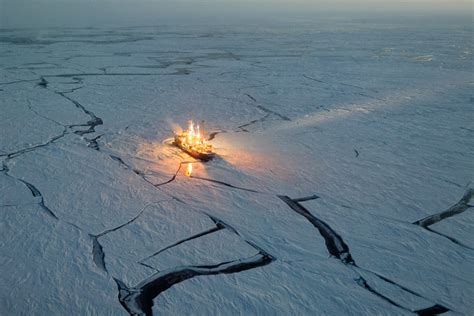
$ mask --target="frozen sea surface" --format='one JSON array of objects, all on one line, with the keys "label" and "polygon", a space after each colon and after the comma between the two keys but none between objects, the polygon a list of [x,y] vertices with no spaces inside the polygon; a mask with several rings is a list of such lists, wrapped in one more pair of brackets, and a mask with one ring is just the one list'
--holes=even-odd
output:
[{"label": "frozen sea surface", "polygon": [[[460,21],[376,21],[362,19],[251,26],[154,27],[22,30],[0,29],[0,248],[0,315],[53,315],[202,314],[331,315],[472,314],[474,307],[474,184],[474,96],[472,23]],[[208,163],[198,162],[165,142],[179,125],[183,126],[188,119],[202,120],[219,157]],[[187,163],[193,163],[193,177],[184,176]]]}]

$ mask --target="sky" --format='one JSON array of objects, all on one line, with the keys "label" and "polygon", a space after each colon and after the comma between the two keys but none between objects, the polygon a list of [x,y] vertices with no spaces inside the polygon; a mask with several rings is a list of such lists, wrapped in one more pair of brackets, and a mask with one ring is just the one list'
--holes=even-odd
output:
[{"label": "sky", "polygon": [[23,27],[64,27],[121,25],[125,26],[138,25],[145,25],[201,23],[210,23],[241,22],[290,18],[298,16],[306,17],[329,14],[363,14],[370,15],[397,14],[457,14],[472,15],[473,9],[473,0],[0,0],[0,28]]}]

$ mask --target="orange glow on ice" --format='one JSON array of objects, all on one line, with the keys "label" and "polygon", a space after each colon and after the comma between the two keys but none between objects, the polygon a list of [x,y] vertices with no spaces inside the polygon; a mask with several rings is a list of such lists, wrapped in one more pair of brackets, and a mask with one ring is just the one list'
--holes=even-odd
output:
[{"label": "orange glow on ice", "polygon": [[192,168],[192,163],[188,163],[187,166],[187,168],[185,172],[185,175],[189,177],[190,175],[191,177],[193,166]]}]

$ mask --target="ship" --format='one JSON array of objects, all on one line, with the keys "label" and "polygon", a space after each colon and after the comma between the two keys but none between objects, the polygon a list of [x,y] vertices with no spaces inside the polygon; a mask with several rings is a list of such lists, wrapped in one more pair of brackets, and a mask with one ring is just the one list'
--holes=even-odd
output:
[{"label": "ship", "polygon": [[198,124],[195,129],[192,121],[189,121],[188,129],[180,133],[176,133],[175,135],[173,144],[194,158],[206,162],[212,160],[215,156],[212,145],[208,143],[202,135]]}]

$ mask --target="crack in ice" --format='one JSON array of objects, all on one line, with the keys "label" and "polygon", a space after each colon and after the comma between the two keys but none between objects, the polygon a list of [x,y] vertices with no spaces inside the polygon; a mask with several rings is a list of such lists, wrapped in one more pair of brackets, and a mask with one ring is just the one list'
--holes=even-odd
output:
[{"label": "crack in ice", "polygon": [[119,292],[118,298],[122,306],[132,315],[144,314],[148,316],[153,315],[152,308],[154,298],[174,285],[197,276],[224,274],[230,274],[265,266],[272,262],[275,259],[267,253],[260,251],[256,255],[246,258],[224,262],[215,265],[189,266],[178,267],[160,272],[158,272],[145,279],[133,287],[128,287],[121,280],[114,278],[117,284]]},{"label": "crack in ice", "polygon": [[[312,224],[316,227],[325,241],[326,247],[329,253],[340,260],[345,265],[350,267],[359,277],[356,281],[358,285],[384,300],[392,305],[418,314],[418,311],[413,311],[397,303],[391,299],[377,291],[369,285],[365,279],[357,270],[358,269],[369,273],[384,281],[397,287],[406,292],[428,301],[432,301],[417,293],[375,272],[359,267],[355,262],[349,250],[349,248],[340,235],[335,232],[328,224],[313,215],[303,206],[299,202],[308,200],[307,198],[293,199],[287,196],[281,196],[277,196],[297,213],[303,216]],[[450,311],[447,308],[438,304],[423,310],[429,311],[430,310],[438,310]],[[316,195],[312,196],[317,198]]]},{"label": "crack in ice", "polygon": [[431,232],[444,237],[456,244],[465,248],[473,250],[473,248],[466,245],[454,238],[434,230],[429,227],[447,218],[460,214],[464,212],[468,209],[474,207],[469,204],[470,201],[474,195],[474,188],[468,188],[465,192],[461,199],[455,204],[450,207],[446,210],[426,217],[416,221],[411,224],[417,225]]}]

